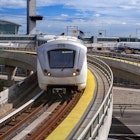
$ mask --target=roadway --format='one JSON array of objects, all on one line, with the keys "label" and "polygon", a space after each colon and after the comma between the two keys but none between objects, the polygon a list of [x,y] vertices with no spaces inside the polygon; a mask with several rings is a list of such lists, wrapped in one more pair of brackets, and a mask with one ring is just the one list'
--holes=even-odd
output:
[{"label": "roadway", "polygon": [[113,114],[112,123],[109,135],[109,138],[114,138],[118,140],[140,140],[140,117],[139,119],[140,113],[140,90],[138,89],[122,88],[114,87],[114,97]]}]

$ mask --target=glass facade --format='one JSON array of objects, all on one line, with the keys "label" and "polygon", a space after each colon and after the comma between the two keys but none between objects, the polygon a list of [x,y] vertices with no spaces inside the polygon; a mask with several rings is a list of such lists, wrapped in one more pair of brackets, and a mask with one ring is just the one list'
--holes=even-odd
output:
[{"label": "glass facade", "polygon": [[30,40],[34,41],[36,39],[35,36],[30,36],[26,35],[28,36],[0,36],[0,42],[1,40],[6,41],[19,41],[17,40],[22,41],[26,40],[30,41]]},{"label": "glass facade", "polygon": [[0,34],[18,34],[18,30],[20,25],[16,24],[6,21],[4,21],[0,20]]},{"label": "glass facade", "polygon": [[114,38],[108,37],[98,37],[97,40],[99,42],[117,42],[119,38],[115,37],[117,38],[113,37]]},{"label": "glass facade", "polygon": [[140,42],[140,39],[138,38],[134,38],[130,37],[132,38],[128,37],[97,37],[97,42]]}]

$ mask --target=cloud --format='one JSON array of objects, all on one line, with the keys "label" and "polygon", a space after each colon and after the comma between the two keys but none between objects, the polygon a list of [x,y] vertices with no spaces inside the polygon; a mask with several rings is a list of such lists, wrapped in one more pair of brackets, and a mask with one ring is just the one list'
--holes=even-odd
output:
[{"label": "cloud", "polygon": [[66,14],[61,14],[62,17],[68,17],[68,15]]},{"label": "cloud", "polygon": [[97,17],[100,17],[100,14],[96,14],[93,16]]},{"label": "cloud", "polygon": [[126,22],[122,22],[123,26],[124,25],[128,24]]},{"label": "cloud", "polygon": [[[37,10],[37,14],[39,14],[44,16],[44,20],[43,21],[39,21],[37,22],[37,26],[38,30],[40,30],[48,32],[61,32],[61,30],[64,30],[66,26],[73,25],[77,25],[84,30],[88,32],[98,32],[99,29],[104,29],[108,30],[111,34],[120,32],[121,35],[126,34],[130,31],[132,33],[136,29],[134,28],[139,28],[140,24],[138,21],[139,21],[140,9],[140,1],[138,0],[119,0],[115,1],[111,0],[85,0],[72,0],[71,1],[65,0],[45,0],[47,1],[41,0],[36,0]],[[11,20],[23,25],[22,30],[26,25],[26,0],[10,0],[8,1],[4,0],[0,0],[0,10],[1,12],[0,17],[6,19]],[[63,8],[61,12],[59,13],[54,10],[54,13],[47,11],[43,12],[42,8],[46,9],[50,6],[54,6],[55,7],[57,5],[62,5],[59,7]],[[16,12],[21,14],[17,15],[15,12],[14,16],[12,16],[13,12],[8,12],[8,8],[13,9],[23,9],[23,12]]]},{"label": "cloud", "polygon": [[26,0],[7,0],[9,1],[5,0],[0,0],[0,8],[14,8],[15,9],[22,8],[26,7]]}]

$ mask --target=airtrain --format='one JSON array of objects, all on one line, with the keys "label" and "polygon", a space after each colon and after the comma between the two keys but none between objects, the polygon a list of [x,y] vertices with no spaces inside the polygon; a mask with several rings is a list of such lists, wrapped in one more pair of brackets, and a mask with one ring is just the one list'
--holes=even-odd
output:
[{"label": "airtrain", "polygon": [[43,90],[46,90],[51,89],[52,93],[65,93],[71,89],[77,90],[79,91],[83,90],[86,86],[87,78],[87,57],[86,52],[87,54],[87,49],[81,40],[75,37],[69,36],[58,36],[51,40],[50,40],[45,44],[40,45],[37,50],[37,71],[39,87]]}]

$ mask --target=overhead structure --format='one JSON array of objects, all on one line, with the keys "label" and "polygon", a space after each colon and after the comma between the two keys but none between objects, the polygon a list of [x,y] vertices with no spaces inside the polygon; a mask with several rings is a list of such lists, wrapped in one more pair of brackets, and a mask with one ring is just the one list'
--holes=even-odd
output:
[{"label": "overhead structure", "polygon": [[36,14],[36,0],[27,0],[27,34],[36,34],[36,21],[38,20],[42,20],[43,18],[43,16],[37,15]]}]

